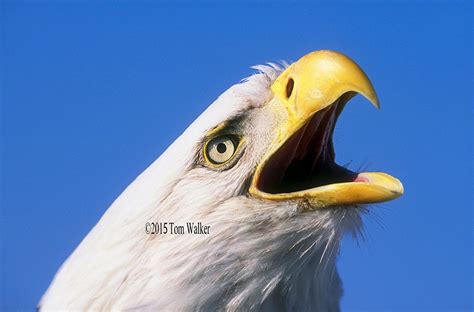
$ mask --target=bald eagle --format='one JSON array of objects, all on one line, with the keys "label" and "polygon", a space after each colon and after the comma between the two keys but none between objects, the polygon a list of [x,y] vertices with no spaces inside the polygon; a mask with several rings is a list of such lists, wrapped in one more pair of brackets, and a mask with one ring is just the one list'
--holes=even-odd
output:
[{"label": "bald eagle", "polygon": [[382,172],[354,172],[336,164],[332,136],[336,121],[348,100],[360,93],[378,108],[379,103],[371,82],[355,62],[340,53],[332,51],[316,51],[306,55],[290,66],[270,64],[256,67],[256,73],[225,91],[187,128],[181,136],[118,197],[96,225],[62,266],[39,304],[40,310],[121,310],[130,309],[168,311],[207,310],[285,310],[338,311],[342,288],[336,265],[341,236],[347,232],[357,232],[362,225],[361,214],[369,204],[391,200],[403,194],[403,185],[395,178]]}]

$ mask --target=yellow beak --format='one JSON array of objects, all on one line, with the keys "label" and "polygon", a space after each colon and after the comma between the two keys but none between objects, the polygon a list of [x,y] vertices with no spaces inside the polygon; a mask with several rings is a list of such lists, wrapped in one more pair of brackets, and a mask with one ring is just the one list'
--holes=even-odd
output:
[{"label": "yellow beak", "polygon": [[371,172],[359,173],[354,181],[327,184],[289,192],[269,192],[261,189],[262,179],[262,174],[267,164],[277,156],[284,147],[287,142],[308,125],[318,112],[324,112],[341,102],[341,109],[348,100],[357,93],[361,94],[371,102],[375,107],[379,107],[377,96],[373,87],[368,78],[355,62],[340,53],[332,51],[316,51],[306,55],[290,66],[277,78],[271,87],[274,97],[268,105],[278,111],[283,117],[276,131],[275,138],[270,148],[257,168],[253,177],[250,192],[253,196],[266,200],[289,200],[302,199],[309,203],[312,208],[321,208],[333,206],[383,202],[393,199],[403,194],[403,187],[400,181],[388,174],[377,172]]}]

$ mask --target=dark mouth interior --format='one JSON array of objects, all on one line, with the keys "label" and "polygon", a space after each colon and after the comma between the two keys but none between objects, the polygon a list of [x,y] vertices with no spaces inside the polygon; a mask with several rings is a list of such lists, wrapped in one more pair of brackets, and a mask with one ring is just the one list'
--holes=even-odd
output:
[{"label": "dark mouth interior", "polygon": [[272,194],[295,192],[325,185],[346,182],[352,182],[357,180],[357,173],[340,166],[335,163],[335,154],[332,140],[332,136],[335,126],[336,121],[348,100],[355,95],[352,91],[343,95],[336,102],[315,114],[303,127],[290,137],[268,161],[264,166],[257,183],[257,188],[261,191]]}]

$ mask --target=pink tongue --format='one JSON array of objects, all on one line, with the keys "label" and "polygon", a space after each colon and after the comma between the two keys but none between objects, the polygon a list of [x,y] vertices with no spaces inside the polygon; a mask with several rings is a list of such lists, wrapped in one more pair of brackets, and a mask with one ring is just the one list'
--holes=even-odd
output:
[{"label": "pink tongue", "polygon": [[369,179],[365,177],[358,175],[357,174],[356,180],[355,178],[354,182],[369,182]]}]

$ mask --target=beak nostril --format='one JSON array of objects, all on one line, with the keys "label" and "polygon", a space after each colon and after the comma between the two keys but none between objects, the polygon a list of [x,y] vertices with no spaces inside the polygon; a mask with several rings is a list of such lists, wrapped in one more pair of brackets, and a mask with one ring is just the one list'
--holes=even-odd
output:
[{"label": "beak nostril", "polygon": [[286,96],[288,99],[291,95],[294,87],[294,80],[291,78],[290,78],[287,83],[286,88]]}]

